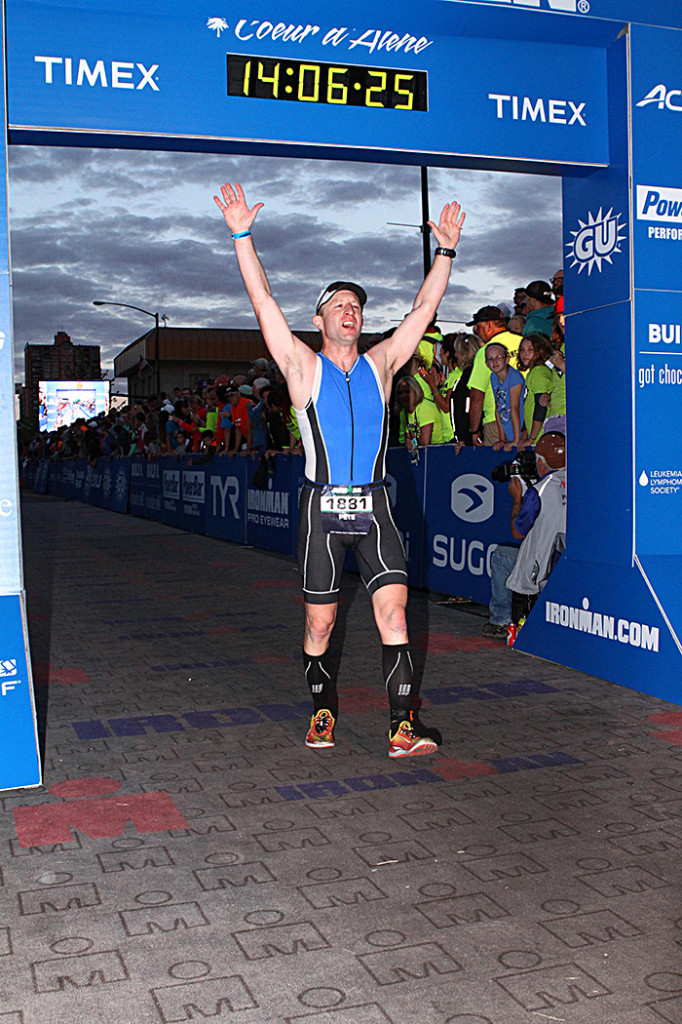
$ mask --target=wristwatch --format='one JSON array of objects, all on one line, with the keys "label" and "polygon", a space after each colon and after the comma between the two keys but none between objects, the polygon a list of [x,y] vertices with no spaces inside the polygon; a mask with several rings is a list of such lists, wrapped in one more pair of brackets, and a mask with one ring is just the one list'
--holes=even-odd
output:
[{"label": "wristwatch", "polygon": [[439,246],[435,250],[435,255],[443,255],[453,259],[456,257],[456,249]]}]

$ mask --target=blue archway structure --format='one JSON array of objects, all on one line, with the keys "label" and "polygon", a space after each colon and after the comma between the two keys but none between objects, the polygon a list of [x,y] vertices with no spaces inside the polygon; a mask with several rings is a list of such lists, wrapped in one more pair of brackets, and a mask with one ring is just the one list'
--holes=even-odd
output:
[{"label": "blue archway structure", "polygon": [[[520,649],[669,700],[679,701],[682,651],[682,458],[676,433],[682,402],[682,13],[674,0],[450,0],[326,4],[287,0],[207,5],[183,0],[75,0],[4,0],[5,120],[7,142],[302,156],[548,173],[562,176],[567,324],[571,369],[566,401],[572,430],[569,465],[568,547],[517,641]],[[0,789],[40,784],[31,687],[19,533],[14,432],[9,259],[6,190],[0,308]]]}]

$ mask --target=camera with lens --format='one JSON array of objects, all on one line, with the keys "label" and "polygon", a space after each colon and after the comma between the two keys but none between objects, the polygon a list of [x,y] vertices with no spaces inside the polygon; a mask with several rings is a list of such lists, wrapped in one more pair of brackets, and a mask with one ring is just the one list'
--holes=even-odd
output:
[{"label": "camera with lens", "polygon": [[503,483],[508,483],[513,477],[517,476],[521,478],[528,487],[539,481],[535,456],[532,451],[522,450],[515,459],[505,461],[494,467],[491,472],[491,478],[494,482]]}]

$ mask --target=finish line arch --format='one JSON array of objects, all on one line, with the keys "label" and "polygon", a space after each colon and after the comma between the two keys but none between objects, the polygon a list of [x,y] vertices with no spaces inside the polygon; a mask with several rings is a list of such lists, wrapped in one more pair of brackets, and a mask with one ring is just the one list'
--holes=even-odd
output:
[{"label": "finish line arch", "polygon": [[[567,396],[571,435],[567,550],[518,639],[519,649],[679,703],[682,656],[682,599],[677,581],[682,563],[682,462],[674,430],[682,409],[682,34],[678,0],[649,0],[644,23],[638,0],[426,0],[416,8],[404,1],[331,4],[268,0],[211,8],[184,0],[122,0],[113,11],[107,0],[4,0],[5,142],[317,157],[562,175],[566,306],[572,371]],[[4,189],[4,261],[0,297],[0,469],[4,483],[0,497],[0,790],[41,783],[32,698],[20,544],[14,419],[7,197]]]}]

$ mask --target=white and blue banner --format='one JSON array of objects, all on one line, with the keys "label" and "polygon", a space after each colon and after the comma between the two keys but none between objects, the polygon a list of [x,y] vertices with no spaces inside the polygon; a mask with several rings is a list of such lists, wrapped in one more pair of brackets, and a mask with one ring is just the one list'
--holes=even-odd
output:
[{"label": "white and blue banner", "polygon": [[[491,11],[478,5],[435,2],[366,5],[358,0],[321,6],[311,0],[283,3],[270,0],[233,6],[212,17],[206,7],[176,0],[113,5],[92,0],[67,6],[26,0],[7,0],[10,139],[44,141],[79,132],[96,146],[99,137],[120,133],[147,145],[172,148],[179,139],[192,140],[191,147],[344,156],[344,147],[365,158],[421,163],[426,151],[432,163],[495,158],[500,164],[526,160],[538,165],[605,165],[608,160],[606,64],[603,31],[589,31],[595,23],[581,18],[571,33],[556,31],[529,34],[528,12],[510,20],[508,33],[490,32]],[[494,14],[505,20],[511,12],[502,9]]]},{"label": "white and blue banner", "polygon": [[[10,299],[6,133],[1,144],[0,181],[0,377],[0,790],[41,785],[41,773],[27,632],[19,515],[19,489],[14,404],[13,348]],[[0,102],[5,113],[5,90],[3,86]],[[44,485],[47,490],[47,476],[45,471]]]},{"label": "white and blue banner", "polygon": [[30,664],[25,622],[25,605],[23,595],[0,595],[0,790],[41,785],[41,770]]},{"label": "white and blue banner", "polygon": [[494,483],[491,478],[491,468],[512,458],[509,454],[488,450],[455,454],[453,447],[437,446],[427,450],[426,496],[424,520],[424,585],[433,590],[472,598],[486,605],[489,600],[490,557],[498,543],[514,543],[510,529],[511,501],[506,484]]},{"label": "white and blue banner", "polygon": [[206,468],[207,492],[206,535],[241,544],[246,543],[246,505],[247,471],[251,472],[253,468],[251,461],[241,458],[216,458]]},{"label": "white and blue banner", "polygon": [[[676,431],[682,416],[682,81],[682,40],[679,33],[635,25],[609,51],[610,167],[581,181],[564,180],[565,284],[568,352],[582,352],[575,387],[567,380],[567,419],[580,426],[569,437],[567,550],[518,639],[518,647],[679,703],[682,696],[682,598],[678,584],[682,567],[682,453]],[[579,428],[589,423],[589,438]]]},{"label": "white and blue banner", "polygon": [[[14,424],[14,378],[10,296],[8,223],[6,142],[4,136],[0,150],[0,429],[0,595],[17,594],[23,589],[23,578],[20,549],[19,499],[18,473]],[[5,98],[4,91],[0,102],[4,108]]]},{"label": "white and blue banner", "polygon": [[256,463],[246,462],[245,503],[246,542],[251,545],[290,554],[295,553],[298,521],[298,493],[303,482],[302,471],[303,458],[280,454],[276,459],[275,472],[269,476],[264,487],[260,488],[252,484]]}]

